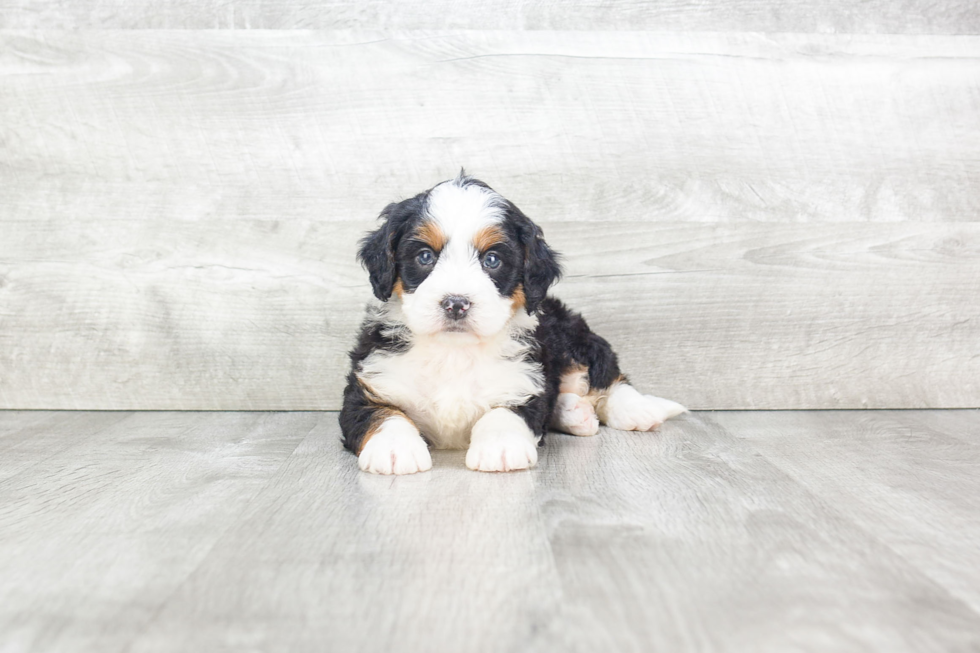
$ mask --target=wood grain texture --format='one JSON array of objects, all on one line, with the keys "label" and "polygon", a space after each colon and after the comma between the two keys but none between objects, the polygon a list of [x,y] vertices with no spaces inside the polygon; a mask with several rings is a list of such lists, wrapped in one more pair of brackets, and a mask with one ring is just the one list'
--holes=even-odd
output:
[{"label": "wood grain texture", "polygon": [[980,412],[976,410],[958,410],[954,411],[943,411],[925,415],[917,412],[911,412],[903,417],[916,423],[921,427],[932,430],[939,430],[943,435],[955,438],[973,446],[980,446]]},{"label": "wood grain texture", "polygon": [[128,419],[132,413],[122,412],[107,413],[101,412],[90,412],[52,413],[43,412],[0,412],[0,456],[4,461],[0,471],[0,481],[17,474],[41,460],[59,456],[72,447],[83,444],[86,439],[97,435],[106,429]]},{"label": "wood grain texture", "polygon": [[775,0],[751,0],[695,2],[691,0],[579,0],[559,3],[547,0],[503,0],[492,3],[461,3],[450,0],[428,1],[412,0],[359,2],[347,0],[326,4],[303,0],[249,0],[227,3],[210,0],[191,2],[184,0],[88,0],[80,2],[28,0],[5,0],[0,6],[0,28],[30,29],[155,28],[187,29],[442,29],[448,27],[462,29],[729,31],[902,33],[915,34],[980,34],[980,16],[975,3],[962,0],[903,0],[899,2],[850,2],[846,0],[822,0],[818,2]]},{"label": "wood grain texture", "polygon": [[365,274],[354,260],[354,244],[363,227],[348,224],[339,234],[326,223],[253,221],[209,221],[181,223],[180,228],[158,222],[78,221],[67,222],[8,223],[2,244],[0,283],[0,400],[6,407],[119,409],[124,406],[179,409],[262,409],[339,408],[341,382],[348,364],[346,352],[353,344],[369,293]]},{"label": "wood grain texture", "polygon": [[435,452],[432,472],[406,477],[377,477],[358,472],[355,458],[341,448],[336,413],[166,413],[100,414],[0,412],[0,444],[40,438],[59,453],[33,452],[33,460],[8,474],[11,459],[0,455],[0,650],[22,653],[141,651],[599,651],[973,651],[980,645],[980,622],[975,579],[980,557],[973,535],[980,511],[975,501],[977,449],[957,436],[980,428],[977,411],[957,415],[958,427],[949,430],[942,412],[821,412],[694,413],[666,423],[658,433],[636,434],[604,429],[591,439],[551,434],[537,467],[528,473],[482,474],[464,469],[462,452]]},{"label": "wood grain texture", "polygon": [[223,533],[236,522],[243,509],[318,421],[314,414],[257,414],[141,413],[121,418],[115,413],[90,414],[59,413],[49,418],[47,429],[4,433],[0,442],[16,441],[33,454],[33,464],[23,465],[21,460],[0,456],[0,633],[0,651],[121,651],[149,624],[161,606],[210,552]]},{"label": "wood grain texture", "polygon": [[473,473],[464,467],[463,452],[432,452],[440,473],[398,477],[368,476],[357,469],[355,457],[340,448],[340,434],[333,413],[322,418],[331,427],[305,440],[264,493],[174,596],[131,647],[138,652],[181,650],[232,651],[245,643],[257,650],[337,651],[519,651],[538,634],[558,607],[560,589],[535,498],[535,486],[529,474],[499,475]]},{"label": "wood grain texture", "polygon": [[[730,413],[714,416],[710,419],[752,446],[820,499],[828,503],[914,565],[976,611],[980,611],[980,568],[973,563],[980,552],[980,521],[976,520],[975,498],[980,492],[980,449],[975,446],[980,420],[977,411],[951,411],[953,415],[898,411],[821,413],[791,412],[767,414],[764,420],[752,419],[752,414]],[[966,444],[957,437],[965,435],[972,437],[975,444]],[[949,429],[949,419],[961,422]]]},{"label": "wood grain texture", "polygon": [[976,221],[980,215],[980,98],[980,37],[687,34],[612,32],[191,32],[187,31],[0,32],[0,220],[74,219],[183,221],[238,218],[328,220],[371,219],[388,200],[413,194],[467,166],[539,220],[729,222]]},{"label": "wood grain texture", "polygon": [[[554,289],[620,351],[622,366],[639,388],[699,408],[963,407],[980,404],[980,303],[980,227],[974,224],[846,224],[820,225],[611,223],[600,229],[584,223],[545,223],[546,237],[564,255],[567,278]],[[0,256],[0,402],[7,408],[338,409],[349,350],[371,293],[365,273],[354,260],[355,243],[367,224],[237,220],[180,223],[180,230],[158,222],[53,221],[6,223]]]},{"label": "wood grain texture", "polygon": [[[715,422],[715,413],[703,413],[668,422],[658,434],[624,433],[603,429],[596,438],[553,437],[534,472],[556,564],[564,592],[561,616],[550,623],[548,636],[540,639],[538,650],[662,650],[741,651],[832,650],[836,651],[972,649],[980,636],[976,611],[882,542],[837,502],[811,493],[804,478],[792,477]],[[805,448],[823,441],[824,413],[809,414],[811,428],[778,441],[800,464],[808,457],[815,475],[835,467],[834,454],[828,446],[818,458]],[[964,569],[980,556],[978,549],[964,559],[946,555],[947,537],[908,537],[953,567]],[[772,428],[782,414],[745,412],[739,424]],[[878,472],[876,457],[863,456],[864,476]],[[953,477],[967,484],[971,458]]]},{"label": "wood grain texture", "polygon": [[385,203],[414,193],[468,165],[548,228],[549,238],[569,256],[569,278],[559,290],[623,353],[624,366],[641,387],[699,408],[962,407],[980,405],[977,302],[980,200],[980,37],[486,31],[376,32],[4,31],[0,41],[0,408],[337,409],[345,358],[367,297],[365,277],[353,261],[353,244]]}]

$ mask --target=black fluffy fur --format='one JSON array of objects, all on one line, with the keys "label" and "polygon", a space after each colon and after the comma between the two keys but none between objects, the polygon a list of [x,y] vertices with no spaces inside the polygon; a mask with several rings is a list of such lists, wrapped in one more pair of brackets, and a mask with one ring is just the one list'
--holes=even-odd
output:
[{"label": "black fluffy fur", "polygon": [[531,358],[542,365],[544,373],[544,391],[526,404],[515,409],[523,418],[533,432],[541,438],[545,435],[558,398],[561,376],[568,370],[580,365],[588,368],[590,388],[601,390],[608,388],[622,377],[616,355],[609,343],[590,329],[581,315],[569,309],[559,300],[553,297],[546,297],[538,307],[539,324],[534,333],[535,345]]},{"label": "black fluffy fur", "polygon": [[382,407],[374,403],[368,396],[364,389],[356,380],[355,373],[352,371],[348,374],[340,420],[344,447],[358,455],[364,443],[364,439],[375,418],[378,410]]},{"label": "black fluffy fur", "polygon": [[[511,263],[500,276],[491,276],[502,296],[510,296],[522,286],[527,312],[538,314],[539,324],[532,336],[534,342],[528,357],[543,366],[544,390],[523,405],[513,408],[543,442],[557,400],[562,373],[577,365],[587,366],[591,389],[605,389],[621,377],[616,355],[607,341],[591,331],[582,316],[570,310],[557,299],[547,296],[547,290],[561,275],[559,256],[544,242],[542,230],[512,203],[505,200],[502,206],[505,216],[502,224],[510,241],[520,247],[494,247],[497,252]],[[420,284],[427,273],[416,268],[415,258],[420,244],[404,237],[424,219],[427,191],[409,199],[388,205],[381,213],[382,225],[362,240],[358,258],[367,269],[375,296],[384,302],[390,298],[399,277],[409,293]],[[356,346],[350,353],[351,363],[340,421],[345,447],[358,454],[377,411],[386,408],[398,408],[375,403],[355,377],[362,361],[374,350],[398,351],[409,346],[408,342],[385,334],[376,322],[369,320],[364,323]],[[463,183],[490,187],[478,180],[465,177]]]},{"label": "black fluffy fur", "polygon": [[347,385],[344,392],[344,401],[340,416],[340,423],[345,447],[356,453],[360,452],[365,435],[373,422],[377,411],[383,408],[394,408],[377,402],[369,396],[365,388],[357,381],[356,374],[361,362],[373,351],[387,351],[394,352],[405,351],[410,344],[405,340],[384,332],[381,325],[369,318],[363,324],[355,348],[350,352],[351,370],[347,377]]},{"label": "black fluffy fur", "polygon": [[[523,266],[515,266],[515,270],[524,272],[521,280],[526,300],[526,310],[533,315],[545,297],[549,288],[561,277],[562,271],[559,255],[547,245],[543,238],[543,231],[511,202],[505,201],[505,210],[504,227],[513,241],[521,244],[524,251],[520,253],[524,259]],[[507,291],[501,293],[510,296],[516,284]]]},{"label": "black fluffy fur", "polygon": [[409,199],[388,205],[379,216],[384,221],[379,229],[369,234],[362,239],[358,258],[368,271],[374,294],[380,301],[387,301],[391,296],[395,282],[398,276],[398,267],[396,259],[396,250],[404,234],[417,225],[423,219],[424,202],[428,194],[427,191]]}]

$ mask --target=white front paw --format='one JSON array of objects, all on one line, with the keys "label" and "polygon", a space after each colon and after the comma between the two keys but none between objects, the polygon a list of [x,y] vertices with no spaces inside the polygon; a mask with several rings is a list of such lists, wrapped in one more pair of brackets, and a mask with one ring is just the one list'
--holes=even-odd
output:
[{"label": "white front paw", "polygon": [[508,409],[498,408],[490,411],[474,425],[471,437],[471,443],[466,455],[466,466],[473,470],[489,472],[503,472],[527,469],[535,465],[537,461],[537,452],[536,439],[522,418]]},{"label": "white front paw", "polygon": [[672,401],[648,395],[642,395],[631,386],[626,384],[620,384],[615,387],[599,408],[599,416],[604,423],[613,428],[623,430],[650,431],[659,427],[663,421],[687,411],[684,407]]},{"label": "white front paw", "polygon": [[387,418],[364,445],[358,457],[359,468],[363,471],[378,474],[410,474],[431,469],[431,457],[427,445],[420,435],[416,427],[401,415]]},{"label": "white front paw", "polygon": [[494,439],[471,444],[466,455],[466,466],[473,470],[489,472],[505,472],[530,468],[537,463],[537,453],[535,444],[522,435],[506,434],[500,434]]}]

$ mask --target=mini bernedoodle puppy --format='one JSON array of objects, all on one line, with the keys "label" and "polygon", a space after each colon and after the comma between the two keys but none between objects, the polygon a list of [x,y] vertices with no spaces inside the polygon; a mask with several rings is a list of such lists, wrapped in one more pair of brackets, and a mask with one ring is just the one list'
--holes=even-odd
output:
[{"label": "mini bernedoodle puppy", "polygon": [[430,448],[467,448],[465,463],[472,470],[496,472],[526,469],[537,463],[537,448],[549,427],[578,436],[596,435],[600,422],[616,429],[648,431],[686,410],[675,402],[638,393],[627,381],[608,342],[591,331],[582,317],[545,293],[562,274],[557,255],[545,242],[541,229],[510,202],[481,181],[462,174],[402,202],[389,204],[381,213],[382,225],[363,239],[359,253],[380,304],[370,307],[353,352],[340,420],[345,446],[357,455],[361,470],[381,474],[408,474],[431,469]]}]

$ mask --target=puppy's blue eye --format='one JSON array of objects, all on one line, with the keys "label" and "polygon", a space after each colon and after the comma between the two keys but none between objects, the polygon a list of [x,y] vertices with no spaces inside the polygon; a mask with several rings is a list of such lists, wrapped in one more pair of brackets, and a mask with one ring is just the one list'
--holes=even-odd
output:
[{"label": "puppy's blue eye", "polygon": [[496,269],[501,266],[501,260],[497,254],[490,252],[484,257],[483,262],[484,267],[491,270]]},{"label": "puppy's blue eye", "polygon": [[418,253],[416,259],[419,264],[425,266],[431,265],[435,260],[433,252],[429,250],[423,250]]}]

